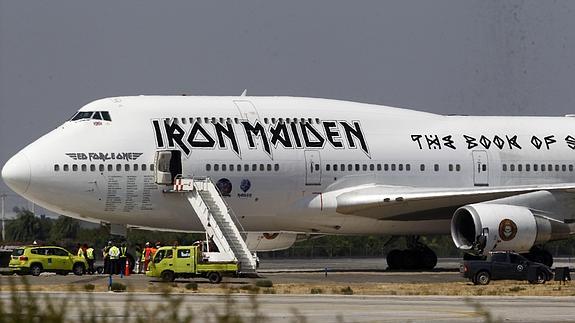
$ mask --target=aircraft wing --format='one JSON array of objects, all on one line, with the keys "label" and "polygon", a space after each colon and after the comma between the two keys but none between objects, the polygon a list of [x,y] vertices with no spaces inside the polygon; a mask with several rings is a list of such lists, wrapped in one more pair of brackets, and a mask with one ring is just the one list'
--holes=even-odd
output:
[{"label": "aircraft wing", "polygon": [[366,185],[347,190],[336,197],[338,213],[361,216],[383,220],[410,221],[450,219],[457,208],[469,204],[476,203],[538,191],[566,192],[575,193],[575,183],[567,183],[565,184],[531,185],[496,187],[441,188],[428,188],[381,185]]}]

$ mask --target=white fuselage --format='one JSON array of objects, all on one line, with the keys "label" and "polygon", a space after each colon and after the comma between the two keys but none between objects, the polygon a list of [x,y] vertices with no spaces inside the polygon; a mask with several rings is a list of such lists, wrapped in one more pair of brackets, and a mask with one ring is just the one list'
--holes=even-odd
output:
[{"label": "white fuselage", "polygon": [[112,121],[89,118],[67,122],[23,149],[4,167],[3,176],[8,184],[21,195],[54,212],[86,220],[170,230],[199,231],[203,229],[183,195],[163,193],[169,187],[155,184],[155,152],[163,150],[181,150],[183,176],[208,176],[224,190],[226,200],[247,231],[280,231],[351,234],[447,234],[450,229],[450,214],[437,214],[436,218],[414,221],[382,220],[338,213],[336,195],[351,187],[373,184],[414,187],[449,187],[502,186],[574,182],[573,157],[575,153],[575,119],[568,117],[488,117],[444,116],[390,107],[322,99],[281,97],[168,97],[139,96],[102,99],[84,106],[80,111],[108,111]]}]

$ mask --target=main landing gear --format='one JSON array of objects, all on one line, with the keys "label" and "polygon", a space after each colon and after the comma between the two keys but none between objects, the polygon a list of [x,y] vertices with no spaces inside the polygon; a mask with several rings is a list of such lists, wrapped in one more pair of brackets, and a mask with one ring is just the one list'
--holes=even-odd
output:
[{"label": "main landing gear", "polygon": [[392,270],[431,270],[437,265],[437,257],[434,251],[419,241],[419,236],[407,237],[408,249],[402,250],[398,249],[394,249],[389,252],[386,259],[387,260],[388,268]]},{"label": "main landing gear", "polygon": [[544,264],[550,268],[553,264],[553,257],[550,252],[546,250],[541,246],[533,246],[528,253],[524,254],[523,254],[528,260]]}]

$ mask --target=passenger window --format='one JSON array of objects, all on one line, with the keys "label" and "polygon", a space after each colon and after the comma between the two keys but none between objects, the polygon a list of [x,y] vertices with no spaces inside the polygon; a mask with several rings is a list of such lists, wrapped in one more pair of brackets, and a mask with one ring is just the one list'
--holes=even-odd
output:
[{"label": "passenger window", "polygon": [[[264,171],[265,169],[265,168],[264,164],[260,164],[259,169],[260,171]],[[318,167],[320,166],[318,165],[317,165]]]},{"label": "passenger window", "polygon": [[82,164],[81,166],[81,170],[84,172],[88,171],[87,170],[87,165],[86,164]]},{"label": "passenger window", "polygon": [[219,171],[219,164],[214,164],[213,167],[214,171]]},{"label": "passenger window", "polygon": [[345,171],[345,164],[340,164],[340,171]]},{"label": "passenger window", "polygon": [[384,171],[388,171],[389,169],[389,165],[388,164],[384,164]]},{"label": "passenger window", "polygon": [[396,164],[391,164],[391,171],[395,171],[396,169]]},{"label": "passenger window", "polygon": [[488,165],[484,164],[482,166],[482,171],[487,171],[487,166]]},{"label": "passenger window", "polygon": [[60,168],[59,165],[54,165],[54,171],[57,171],[55,172],[59,171]]},{"label": "passenger window", "polygon": [[533,164],[533,171],[538,171],[538,164]]},{"label": "passenger window", "polygon": [[253,172],[257,171],[257,164],[252,164],[252,171],[255,171]]},{"label": "passenger window", "polygon": [[109,164],[108,165],[107,169],[108,167],[108,171],[111,171],[109,172],[113,171],[113,165]]},{"label": "passenger window", "polygon": [[360,165],[359,164],[355,164],[355,171],[359,171],[360,169]]},{"label": "passenger window", "polygon": [[370,164],[370,171],[374,171],[375,169],[375,168],[374,164]]},{"label": "passenger window", "polygon": [[78,171],[78,165],[74,164],[72,166],[72,170],[74,171]]},{"label": "passenger window", "polygon": [[362,167],[362,169],[363,171],[367,171],[367,164],[363,164]]},{"label": "passenger window", "polygon": [[560,168],[559,165],[555,165],[555,171],[558,172]]},{"label": "passenger window", "polygon": [[96,172],[96,166],[93,164],[91,164],[90,167],[90,171],[94,172],[95,170]]},{"label": "passenger window", "polygon": [[348,167],[348,171],[352,171],[353,169],[353,165],[352,164],[348,164],[348,165],[347,169]]},{"label": "passenger window", "polygon": [[241,171],[241,164],[238,164],[237,167],[237,171]]},{"label": "passenger window", "polygon": [[130,165],[129,164],[125,164],[124,167],[125,171],[130,171]]},{"label": "passenger window", "polygon": [[116,164],[116,171],[119,171],[117,172],[121,171],[122,167],[121,169],[121,164]]},{"label": "passenger window", "polygon": [[211,171],[211,164],[206,164],[206,171]]},{"label": "passenger window", "polygon": [[515,171],[515,166],[516,165],[512,164],[510,166],[510,171]]},{"label": "passenger window", "polygon": [[546,171],[546,167],[545,164],[541,164],[541,170],[542,172]]},{"label": "passenger window", "polygon": [[518,171],[522,171],[522,164],[518,164],[517,169]]},{"label": "passenger window", "polygon": [[154,165],[155,164],[150,164],[150,171],[154,171],[154,167],[155,169]]},{"label": "passenger window", "polygon": [[406,164],[405,168],[406,166],[406,171],[410,171],[410,167],[411,169],[410,164]]},{"label": "passenger window", "polygon": [[134,171],[138,171],[138,164],[134,164],[133,167],[133,169]]},{"label": "passenger window", "polygon": [[566,170],[566,166],[564,163],[562,166],[562,171],[565,172]]},{"label": "passenger window", "polygon": [[434,164],[434,169],[436,172],[439,171],[439,164]]},{"label": "passenger window", "polygon": [[571,163],[569,166],[569,171],[572,172],[574,167],[573,166]]},{"label": "passenger window", "polygon": [[272,165],[271,164],[267,164],[266,168],[268,170],[266,171],[271,171],[272,169]]},{"label": "passenger window", "polygon": [[339,165],[335,164],[333,166],[333,171],[337,171],[338,170],[338,166]]},{"label": "passenger window", "polygon": [[68,164],[64,164],[63,166],[63,170],[65,171],[69,171],[69,165]]},{"label": "passenger window", "polygon": [[105,170],[105,166],[102,164],[100,164],[99,167],[99,171],[102,172]]},{"label": "passenger window", "polygon": [[146,171],[146,164],[142,164],[141,167],[141,169],[142,171]]},{"label": "passenger window", "polygon": [[279,171],[279,164],[275,164],[274,167],[274,169],[275,171]]},{"label": "passenger window", "polygon": [[503,171],[507,171],[507,164],[503,164],[502,167],[502,169]]},{"label": "passenger window", "polygon": [[424,164],[420,164],[420,171],[425,171],[425,165]]},{"label": "passenger window", "polygon": [[248,164],[244,164],[244,171],[247,172],[249,171],[249,165]]},{"label": "passenger window", "polygon": [[403,171],[403,164],[398,164],[398,169],[399,171]]},{"label": "passenger window", "polygon": [[221,167],[222,171],[226,171],[226,167],[227,168],[226,164],[222,164]]},{"label": "passenger window", "polygon": [[232,164],[229,165],[229,170],[232,171],[234,171],[234,165]]},{"label": "passenger window", "polygon": [[448,165],[448,169],[451,173],[453,170],[453,165],[451,164]]},{"label": "passenger window", "polygon": [[377,164],[377,171],[381,171],[382,169],[382,168],[381,164]]},{"label": "passenger window", "polygon": [[525,171],[529,172],[530,170],[530,164],[526,164],[525,167]]}]

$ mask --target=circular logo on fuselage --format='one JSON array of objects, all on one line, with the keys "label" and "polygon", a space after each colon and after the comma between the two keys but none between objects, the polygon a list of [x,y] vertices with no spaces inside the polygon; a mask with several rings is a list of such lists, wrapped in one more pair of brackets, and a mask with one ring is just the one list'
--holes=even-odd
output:
[{"label": "circular logo on fuselage", "polygon": [[216,186],[222,195],[223,196],[230,196],[230,194],[232,190],[232,184],[227,178],[223,178],[219,180],[218,180],[216,184]]},{"label": "circular logo on fuselage", "polygon": [[500,222],[499,227],[499,234],[500,238],[504,241],[509,241],[513,239],[516,236],[517,232],[517,226],[512,220],[508,219],[505,219]]}]

